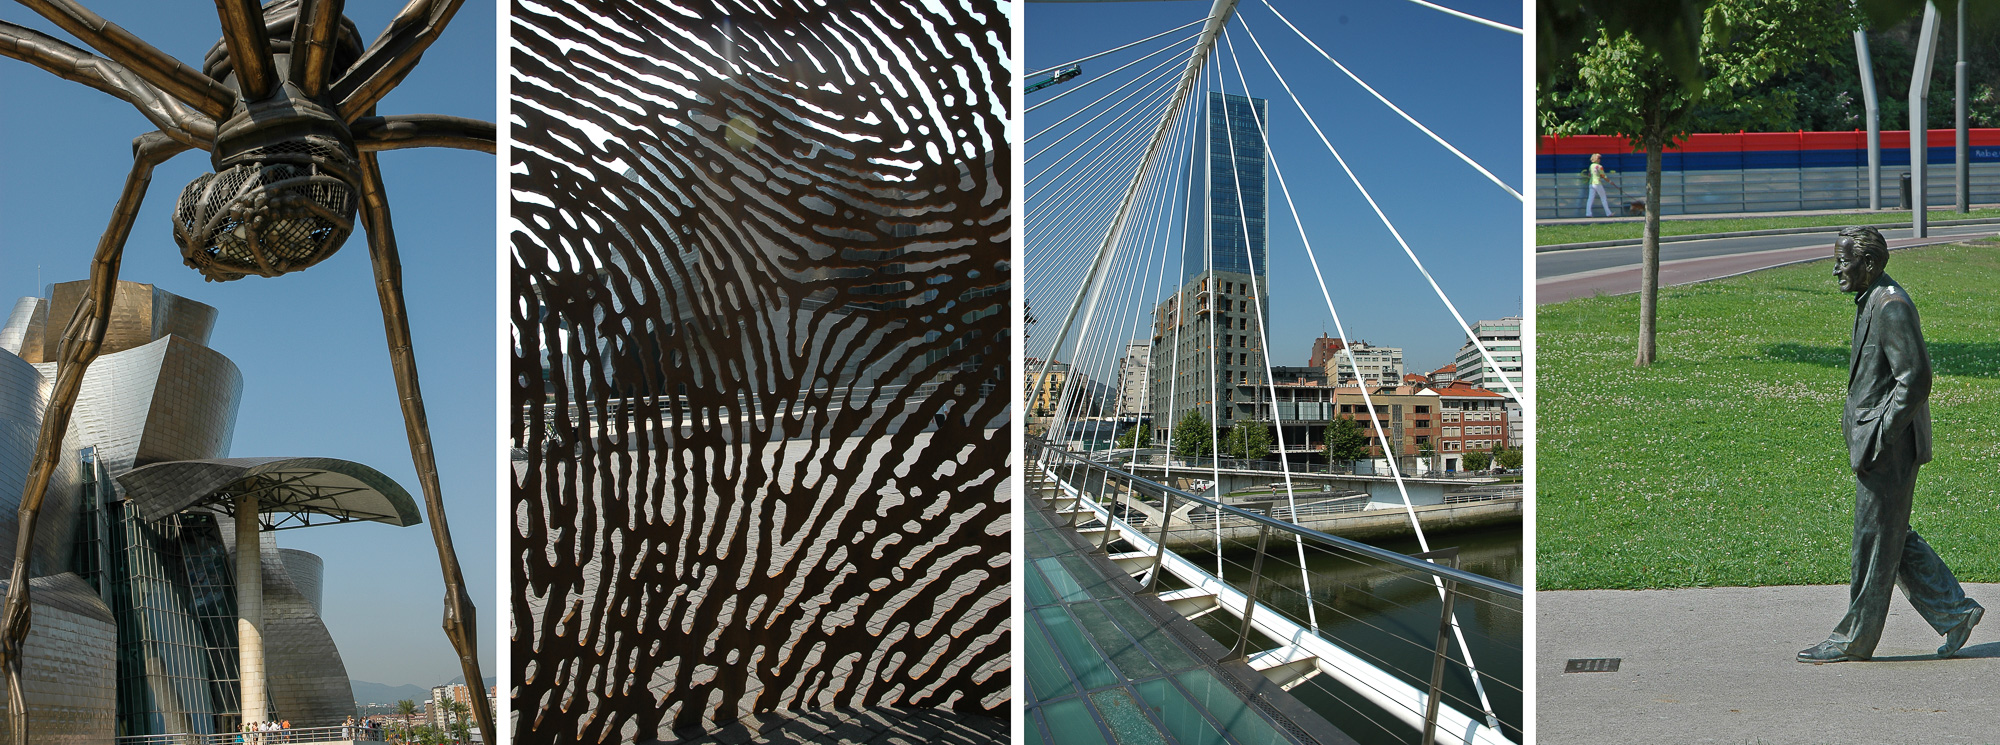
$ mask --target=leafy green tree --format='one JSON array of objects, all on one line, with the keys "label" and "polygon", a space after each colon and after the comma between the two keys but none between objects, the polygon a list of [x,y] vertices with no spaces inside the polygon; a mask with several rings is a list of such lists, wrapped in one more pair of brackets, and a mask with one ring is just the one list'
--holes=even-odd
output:
[{"label": "leafy green tree", "polygon": [[1517,469],[1521,467],[1523,462],[1523,451],[1519,448],[1503,448],[1495,451],[1494,460],[1499,467],[1510,469]]},{"label": "leafy green tree", "polygon": [[1694,130],[1755,128],[1789,119],[1798,102],[1786,91],[1766,83],[1802,65],[1851,49],[1850,36],[1862,20],[1848,0],[1715,0],[1700,11],[1700,31],[1693,57],[1697,70],[1693,84],[1667,60],[1662,51],[1628,30],[1601,23],[1581,28],[1574,55],[1556,60],[1550,83],[1542,89],[1537,106],[1543,132],[1556,135],[1621,134],[1646,154],[1645,223],[1642,244],[1641,320],[1635,366],[1649,366],[1655,359],[1662,161],[1664,149]]},{"label": "leafy green tree", "polygon": [[1337,417],[1329,422],[1324,434],[1326,454],[1329,463],[1352,461],[1368,457],[1367,436],[1353,418]]},{"label": "leafy green tree", "polygon": [[1151,447],[1151,427],[1142,422],[1131,427],[1118,437],[1115,443],[1115,447],[1122,448],[1146,448]]},{"label": "leafy green tree", "polygon": [[1469,471],[1478,471],[1485,470],[1490,467],[1493,459],[1492,453],[1485,451],[1467,451],[1464,455],[1464,461],[1465,469]]},{"label": "leafy green tree", "polygon": [[449,715],[449,723],[442,734],[448,734],[454,743],[467,743],[470,739],[470,727],[469,723],[470,707],[466,703],[455,700],[449,700],[444,704]]},{"label": "leafy green tree", "polygon": [[1426,469],[1430,469],[1434,467],[1433,460],[1436,452],[1434,444],[1429,439],[1423,439],[1418,442],[1416,446],[1418,455],[1423,460]]},{"label": "leafy green tree", "polygon": [[1223,442],[1223,450],[1228,457],[1252,460],[1261,460],[1271,453],[1271,438],[1269,430],[1259,423],[1250,421],[1240,421],[1232,427]]},{"label": "leafy green tree", "polygon": [[1213,452],[1214,431],[1198,409],[1191,409],[1174,428],[1172,435],[1172,445],[1174,454],[1181,457],[1200,457]]}]

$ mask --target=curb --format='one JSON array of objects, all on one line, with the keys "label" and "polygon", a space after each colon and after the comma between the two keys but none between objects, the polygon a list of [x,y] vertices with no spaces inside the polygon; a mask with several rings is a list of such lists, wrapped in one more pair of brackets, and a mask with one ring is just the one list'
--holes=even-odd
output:
[{"label": "curb", "polygon": [[[1845,226],[1819,226],[1813,227],[1768,229],[1671,236],[1662,236],[1658,242],[1663,243],[1728,238],[1817,233],[1836,233]],[[1615,240],[1560,244],[1541,245],[1536,247],[1536,253],[1595,248],[1642,245],[1643,239],[1621,239]],[[1968,225],[2000,224],[2000,218],[1977,218],[1979,219],[1927,221],[1928,226],[1942,227]],[[1897,223],[1875,223],[1870,225],[1878,229],[1908,229],[1913,223],[1906,221]]]}]

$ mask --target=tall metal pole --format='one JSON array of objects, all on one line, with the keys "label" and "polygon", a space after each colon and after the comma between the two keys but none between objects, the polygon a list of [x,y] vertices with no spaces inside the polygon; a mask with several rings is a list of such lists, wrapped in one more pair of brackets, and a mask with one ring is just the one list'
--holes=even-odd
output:
[{"label": "tall metal pole", "polygon": [[238,623],[239,673],[241,723],[256,724],[265,721],[267,714],[266,674],[262,633],[264,627],[260,527],[258,519],[259,500],[255,493],[237,496],[235,507],[235,546],[236,550],[235,577]]},{"label": "tall metal pole", "polygon": [[1869,210],[1881,210],[1881,153],[1879,108],[1875,87],[1875,79],[1865,29],[1858,29],[1853,33],[1859,68],[1867,131],[1867,169]]},{"label": "tall metal pole", "polygon": [[1047,358],[1042,361],[1029,395],[1034,397],[1042,391],[1050,365],[1059,354],[1086,296],[1090,294],[1100,272],[1108,263],[1142,183],[1151,167],[1156,152],[1165,140],[1167,135],[1224,25],[1233,15],[1238,0],[1214,0],[1208,21],[1191,55],[1186,69],[1172,100],[1167,109],[1170,113],[1162,119],[1141,159],[1118,211],[1081,288],[1066,314]]},{"label": "tall metal pole", "polygon": [[1968,62],[1966,56],[1967,25],[1969,0],[1958,0],[1956,37],[1957,47],[1957,60],[1955,66],[1956,190],[1956,205],[1958,213],[1969,213],[1970,202],[1969,143],[1967,113]]},{"label": "tall metal pole", "polygon": [[1934,2],[1927,1],[1913,67],[1912,81],[1909,90],[1909,121],[1912,186],[1912,213],[1913,237],[1927,237],[1927,114],[1925,104],[1935,57],[1940,19]]}]

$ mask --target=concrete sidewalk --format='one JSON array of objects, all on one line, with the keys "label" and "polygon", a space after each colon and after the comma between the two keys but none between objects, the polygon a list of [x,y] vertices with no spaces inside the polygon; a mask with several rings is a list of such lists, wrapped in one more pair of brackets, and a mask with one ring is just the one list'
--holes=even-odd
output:
[{"label": "concrete sidewalk", "polygon": [[[1967,584],[1966,592],[1990,611],[1957,658],[1939,660],[1934,653],[1941,640],[1897,591],[1885,633],[1873,661],[1812,665],[1795,662],[1794,654],[1824,639],[1847,607],[1847,585],[1633,591],[1537,591],[1536,623],[1537,742],[1542,744],[1711,743],[1722,745],[2000,743],[2000,614],[2000,584]],[[1622,657],[1622,669],[1613,673],[1562,673],[1567,659]]]}]

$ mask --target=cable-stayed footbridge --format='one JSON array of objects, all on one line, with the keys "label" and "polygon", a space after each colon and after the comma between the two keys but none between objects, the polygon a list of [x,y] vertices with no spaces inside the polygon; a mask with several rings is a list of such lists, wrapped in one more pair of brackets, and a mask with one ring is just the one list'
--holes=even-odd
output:
[{"label": "cable-stayed footbridge", "polygon": [[[1029,7],[1023,251],[1028,308],[1029,511],[1068,537],[1031,539],[1027,575],[1031,741],[1094,742],[1142,733],[1159,741],[1522,742],[1522,652],[1518,541],[1507,558],[1432,546],[1420,515],[1455,499],[1521,500],[1496,478],[1458,478],[1468,451],[1520,445],[1505,414],[1528,409],[1518,318],[1508,340],[1480,312],[1520,315],[1523,117],[1519,6],[1478,12],[1415,0],[1329,8],[1286,0],[1212,0],[1204,17],[1193,3]],[[1465,338],[1451,383],[1382,372],[1352,334],[1404,334],[1421,327]],[[1300,527],[1350,509],[1405,515],[1416,551],[1391,551]],[[1096,50],[1038,60],[1037,42],[1065,23],[1090,29]],[[1281,349],[1311,324],[1325,328],[1309,369],[1283,363]],[[1343,422],[1355,423],[1365,456],[1338,459],[1320,444]],[[1194,701],[1190,714],[1167,704]]]}]

